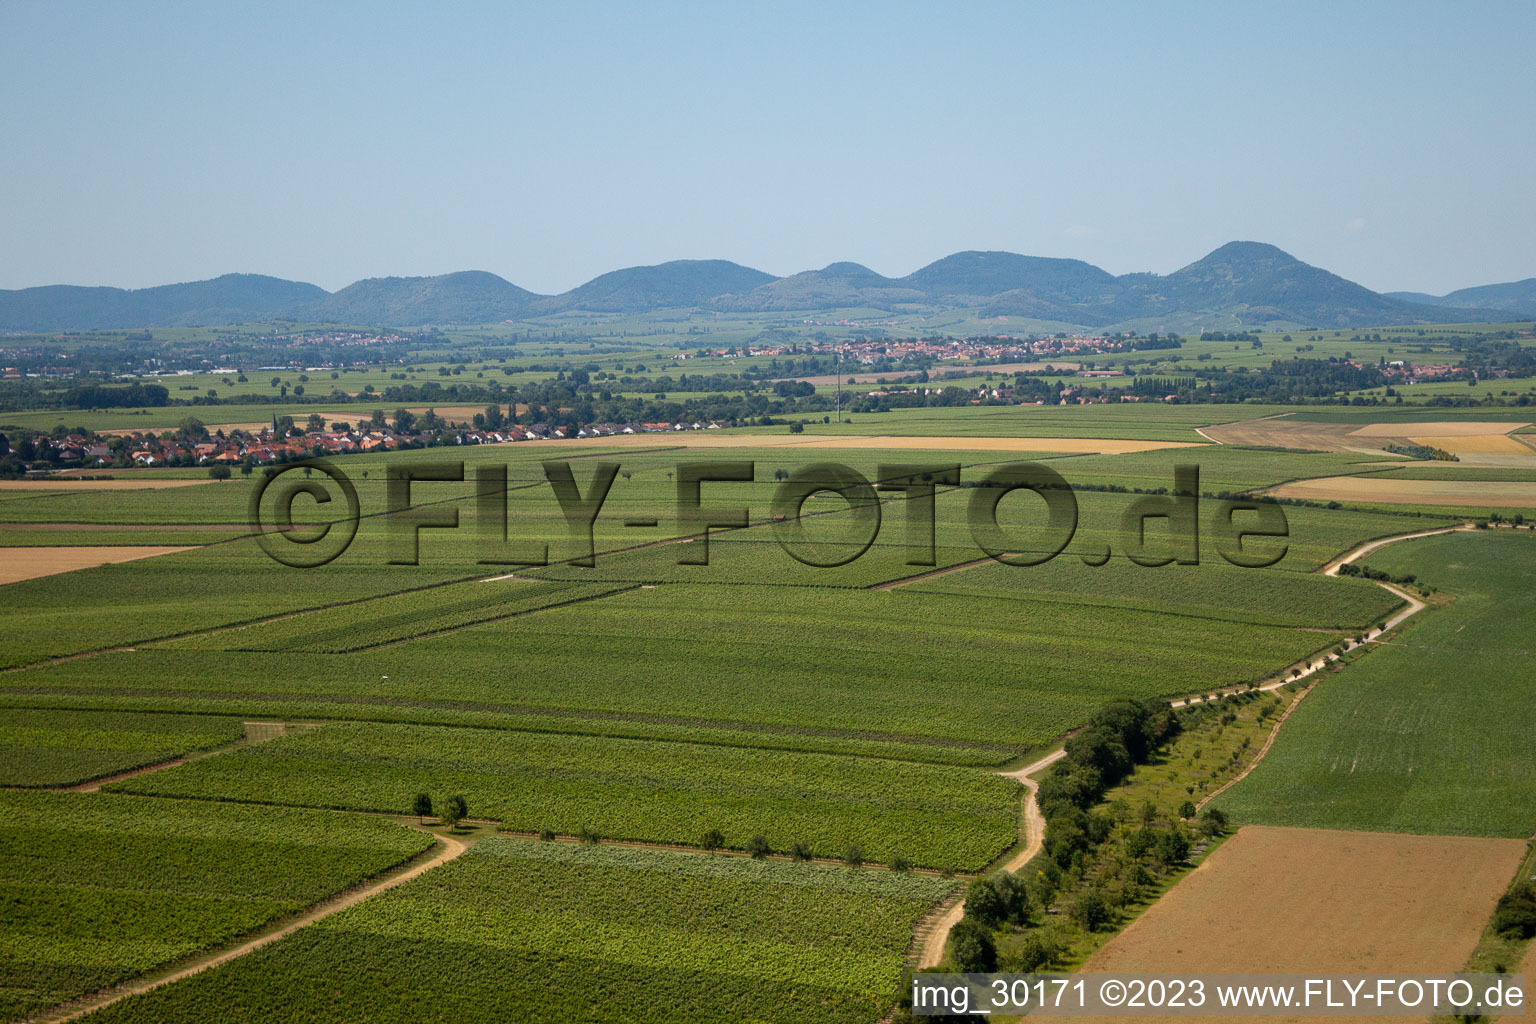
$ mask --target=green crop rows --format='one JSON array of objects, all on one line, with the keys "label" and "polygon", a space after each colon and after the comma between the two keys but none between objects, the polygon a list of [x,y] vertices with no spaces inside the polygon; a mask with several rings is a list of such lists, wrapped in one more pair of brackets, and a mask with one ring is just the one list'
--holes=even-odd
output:
[{"label": "green crop rows", "polygon": [[1016,840],[1020,791],[1015,783],[984,771],[880,759],[702,745],[486,730],[373,724],[339,724],[123,782],[120,791],[407,813],[419,791],[466,794],[475,816],[496,819],[514,831],[575,835],[586,831],[617,839],[696,844],[707,829],[719,830],[726,846],[742,849],[753,835],[762,834],[779,851],[804,841],[817,856],[840,858],[851,845],[882,863],[899,854],[919,866],[979,870]]},{"label": "green crop rows", "polygon": [[150,800],[101,794],[56,794],[0,791],[0,1019],[12,1020],[85,992],[95,991],[232,938],[410,858],[430,844],[430,838],[386,821],[316,811]]},{"label": "green crop rows", "polygon": [[[1245,545],[1286,554],[1272,569],[1234,569],[1218,554],[1217,499],[1202,495],[1200,565],[1133,566],[1121,518],[1174,483],[1174,466],[1200,463],[1202,492],[1255,490],[1290,478],[1362,471],[1354,456],[1208,447],[1117,456],[749,447],[707,452],[616,450],[539,444],[338,459],[357,484],[365,517],[350,551],[325,567],[302,571],[273,563],[243,532],[254,478],[186,488],[98,493],[0,492],[0,543],[216,542],[189,552],[0,586],[8,628],[0,643],[0,783],[60,786],[230,742],[249,717],[323,725],[114,784],[112,794],[5,793],[0,831],[7,929],[0,945],[6,1013],[16,1016],[225,941],[412,855],[429,840],[357,811],[408,813],[417,792],[466,795],[472,813],[514,830],[695,846],[712,830],[737,851],[761,834],[771,847],[947,868],[979,870],[1017,839],[1020,789],[991,770],[1048,747],[1116,697],[1155,699],[1255,682],[1391,613],[1399,601],[1366,581],[1323,578],[1315,569],[1363,540],[1450,523],[1446,517],[1284,505],[1290,536]],[[890,1006],[915,921],[952,883],[890,872],[494,837],[463,858],[237,962],[93,1016],[102,1020],[876,1020]],[[769,513],[779,479],[812,462],[843,462],[873,480],[882,463],[960,464],[968,484],[1006,462],[1038,460],[1077,484],[1078,530],[1058,559],[1035,567],[984,563],[971,526],[972,486],[939,490],[932,566],[905,544],[916,507],[898,492],[880,492],[880,534],[862,557],[838,568],[807,567],[785,550]],[[1423,751],[1356,794],[1334,739],[1301,750],[1326,749],[1337,824],[1530,833],[1528,788],[1488,772],[1481,791],[1430,794],[1420,772],[1451,775],[1481,747],[1467,738],[1448,765]],[[863,416],[853,433],[1118,436],[1195,440],[1211,409],[985,409]],[[1473,718],[1492,728],[1528,727],[1496,682],[1520,669],[1504,662],[1426,692],[1372,749],[1394,749],[1397,735],[1449,735]],[[706,506],[751,508],[751,529],[711,533],[709,565],[683,564],[705,546],[677,516],[677,469],[687,461],[755,461],[756,482],[706,484]],[[385,515],[385,466],[463,459],[467,480],[413,484],[414,501],[460,517],[459,529],[420,531],[420,565],[396,565],[405,517]],[[567,528],[539,461],[568,459],[584,494],[599,460],[623,466],[591,531],[597,567],[575,565],[588,540]],[[484,464],[507,467],[508,540],[548,542],[549,565],[516,566],[486,540],[472,472]],[[1443,564],[1401,567],[1459,597],[1403,638],[1474,612],[1479,591],[1451,565],[1505,558],[1494,548]],[[842,498],[823,492],[806,501],[806,554],[826,556],[859,531]],[[1047,545],[1039,496],[1019,492],[998,505],[1010,550],[1037,553]],[[1294,723],[1325,722],[1330,686],[1409,656],[1412,670],[1436,661],[1432,650],[1383,648],[1307,701]],[[1303,817],[1300,800],[1260,772],[1244,786],[1269,786],[1240,819]],[[1346,709],[1350,743],[1405,690],[1394,682],[1360,687],[1372,703]],[[1524,577],[1508,579],[1486,605],[1519,610]],[[1170,546],[1157,519],[1146,530],[1149,552]],[[309,504],[295,514],[312,523],[336,512]]]},{"label": "green crop rows", "polygon": [[0,786],[58,786],[69,785],[160,762],[191,752],[234,742],[243,735],[243,726],[238,719],[193,715],[149,715],[114,712],[9,709],[0,723]]},{"label": "green crop rows", "polygon": [[469,581],[363,601],[181,641],[175,645],[201,649],[345,653],[473,625],[618,592],[625,588],[610,584],[536,580]]},{"label": "green crop rows", "polygon": [[[819,750],[825,732],[850,737],[970,750],[979,742],[990,745],[992,764],[1049,741],[1115,696],[1157,697],[1255,681],[1329,643],[1327,635],[1288,628],[1141,610],[916,592],[674,584],[620,594],[346,656],[196,651],[167,646],[44,665],[0,676],[0,691],[10,703],[189,711],[299,718],[319,717],[519,726],[524,715],[588,716],[588,732],[611,733],[614,720],[759,733],[741,742]],[[920,760],[951,758],[926,746]]]},{"label": "green crop rows", "polygon": [[1425,538],[1373,552],[1366,564],[1394,575],[1411,573],[1456,597],[1450,606],[1419,614],[1397,639],[1328,680],[1295,711],[1267,758],[1219,803],[1240,820],[1283,825],[1526,837],[1536,830],[1536,712],[1529,688],[1536,622],[1536,537],[1473,533]]},{"label": "green crop rows", "polygon": [[222,1021],[237,1024],[278,1020],[408,1022],[435,1019],[474,1022],[561,1022],[597,1016],[634,1021],[715,1022],[724,1020],[862,1022],[874,1021],[893,1000],[914,921],[953,888],[954,882],[876,871],[491,838],[451,864],[224,967],[131,1000],[87,1018],[93,1023]]},{"label": "green crop rows", "polygon": [[1148,568],[1117,557],[1101,567],[1089,567],[1074,559],[1059,559],[1042,566],[1021,568],[991,563],[908,585],[913,591],[958,594],[1022,602],[1050,601],[1104,608],[1111,607],[1190,615],[1209,619],[1272,625],[1354,630],[1381,619],[1402,604],[1399,599],[1373,584],[1358,580],[1211,564]]}]

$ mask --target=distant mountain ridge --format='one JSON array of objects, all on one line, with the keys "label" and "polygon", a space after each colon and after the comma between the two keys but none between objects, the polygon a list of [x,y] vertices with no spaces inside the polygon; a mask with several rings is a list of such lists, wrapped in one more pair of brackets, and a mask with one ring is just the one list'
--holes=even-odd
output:
[{"label": "distant mountain ridge", "polygon": [[1386,293],[1389,297],[1432,305],[1476,308],[1509,312],[1529,317],[1536,317],[1536,278],[1528,278],[1520,281],[1463,288],[1439,297],[1423,293],[1409,292],[1398,292]]},{"label": "distant mountain ridge", "polygon": [[499,322],[568,311],[618,314],[689,308],[725,312],[784,312],[868,308],[878,310],[975,308],[985,317],[1019,318],[1090,329],[1137,322],[1345,327],[1485,320],[1536,310],[1536,279],[1463,290],[1439,297],[1408,293],[1381,294],[1308,264],[1265,242],[1237,241],[1167,275],[1136,273],[1116,276],[1081,260],[1030,256],[998,251],[967,251],[949,255],[900,278],[888,278],[858,263],[840,262],[781,278],[725,260],[682,260],[612,271],[558,296],[539,295],[482,270],[433,276],[364,279],[330,294],[313,285],[257,275],[229,274],[212,280],[137,290],[51,286],[0,292],[0,332],[209,325],[280,319],[398,327]]},{"label": "distant mountain ridge", "polygon": [[0,292],[0,331],[67,330],[185,326],[256,321],[284,315],[298,307],[327,297],[326,291],[314,285],[255,274],[227,274],[211,280],[131,290],[115,288],[59,285]]}]

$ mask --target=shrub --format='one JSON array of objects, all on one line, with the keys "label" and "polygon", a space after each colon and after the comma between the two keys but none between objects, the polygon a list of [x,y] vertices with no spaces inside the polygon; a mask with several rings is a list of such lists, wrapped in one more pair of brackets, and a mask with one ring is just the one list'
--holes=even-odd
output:
[{"label": "shrub", "polygon": [[1062,942],[1055,936],[1038,929],[1028,934],[1018,948],[1004,959],[1003,967],[1010,972],[1019,973],[1026,973],[1048,968],[1063,952]]},{"label": "shrub", "polygon": [[1191,800],[1186,800],[1180,806],[1178,812],[1180,818],[1187,819],[1194,818],[1197,812],[1195,804]]},{"label": "shrub", "polygon": [[843,859],[844,864],[850,867],[860,867],[863,863],[863,855],[861,849],[856,845],[851,845],[846,849]]},{"label": "shrub", "polygon": [[549,842],[554,840],[556,836],[555,832],[551,829],[546,828],[541,830],[539,834],[540,841]]},{"label": "shrub", "polygon": [[700,845],[703,849],[712,851],[721,849],[725,844],[725,840],[723,834],[717,829],[710,829],[703,834]]},{"label": "shrub", "polygon": [[1499,899],[1493,919],[1493,927],[1500,935],[1525,939],[1536,937],[1536,884],[1524,882]]},{"label": "shrub", "polygon": [[888,865],[891,871],[899,873],[904,873],[910,870],[912,866],[911,862],[903,855],[897,853],[892,856]]},{"label": "shrub", "polygon": [[792,844],[790,851],[790,856],[792,860],[799,862],[806,862],[812,860],[812,853],[809,844],[802,841],[797,841]]},{"label": "shrub", "polygon": [[765,836],[758,834],[753,836],[747,841],[746,850],[750,856],[756,859],[761,859],[767,856],[772,850]]},{"label": "shrub", "polygon": [[1200,828],[1202,833],[1209,837],[1213,837],[1222,834],[1227,828],[1229,821],[1228,816],[1218,808],[1208,807],[1200,816]]}]

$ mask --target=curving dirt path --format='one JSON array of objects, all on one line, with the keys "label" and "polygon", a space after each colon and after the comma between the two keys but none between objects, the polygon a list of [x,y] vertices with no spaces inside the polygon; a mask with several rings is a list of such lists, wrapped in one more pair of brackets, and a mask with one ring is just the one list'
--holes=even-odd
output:
[{"label": "curving dirt path", "polygon": [[[1350,638],[1343,639],[1339,645],[1345,653],[1366,643],[1378,642],[1382,636],[1425,608],[1426,604],[1394,584],[1376,581],[1378,585],[1405,602],[1405,607],[1384,621],[1380,627],[1365,630],[1360,641]],[[1314,662],[1311,656],[1286,668],[1280,673],[1251,688],[1229,688],[1213,692],[1217,698],[1250,689],[1266,693],[1305,678],[1339,660],[1340,655],[1329,650]],[[1465,524],[1456,526],[1391,536],[1362,544],[1327,563],[1320,571],[1329,576],[1338,576],[1342,566],[1390,544],[1423,537],[1472,530],[1471,526]],[[1182,707],[1212,699],[1209,694],[1195,694],[1169,702],[1175,707]]]},{"label": "curving dirt path", "polygon": [[[1038,853],[1043,844],[1045,822],[1036,800],[1038,783],[1031,777],[1065,756],[1065,750],[1058,750],[1016,771],[997,773],[1018,781],[1025,787],[1024,814],[1026,841],[1023,847],[997,869],[1015,872]],[[949,933],[963,917],[963,895],[958,895],[940,906],[917,930],[923,937],[917,965],[919,969],[937,966],[942,961]],[[1328,576],[1337,576],[1341,566],[1390,544],[1418,538],[1473,529],[1468,524],[1386,537],[1360,545],[1326,564],[1321,571]],[[1346,638],[1341,645],[1345,651],[1374,641],[1426,607],[1424,603],[1395,585],[1378,581],[1379,585],[1406,602],[1406,607],[1384,622],[1381,628],[1366,630],[1360,643]],[[1259,691],[1275,690],[1319,671],[1340,658],[1330,650],[1314,663],[1310,659],[1291,667],[1257,687]],[[1294,701],[1278,719],[1261,749],[1241,773],[1201,800],[1200,808],[1250,773],[1272,746],[1282,725],[1312,688],[1308,688]],[[1204,693],[1171,700],[1170,706],[1182,707],[1212,699]],[[947,569],[918,578],[956,570]],[[1237,690],[1218,692],[1220,697]]]},{"label": "curving dirt path", "polygon": [[181,756],[69,785],[48,788],[58,792],[97,792],[107,785],[128,779],[174,767],[193,761],[223,753],[238,747],[259,744],[286,734],[320,727],[318,723],[257,721],[246,721],[242,723],[244,730],[242,736],[230,742],[202,750],[193,751]]},{"label": "curving dirt path", "polygon": [[1036,800],[1039,785],[1032,776],[1052,765],[1066,756],[1066,751],[1062,748],[1018,770],[998,773],[1004,777],[1018,780],[1027,790],[1024,805],[1024,819],[1026,835],[1026,844],[1002,865],[1000,870],[1016,871],[1036,855],[1042,847],[1046,822]]},{"label": "curving dirt path", "polygon": [[1250,774],[1271,748],[1277,738],[1284,723],[1304,698],[1312,692],[1315,686],[1309,686],[1296,697],[1276,721],[1264,743],[1254,757],[1238,774],[1204,797],[1196,805],[1196,812],[1203,810],[1206,805]]},{"label": "curving dirt path", "polygon": [[1362,544],[1325,564],[1321,570],[1325,575],[1334,576],[1338,575],[1341,566],[1362,557],[1388,545],[1407,540],[1455,532],[1469,531],[1473,527],[1464,523],[1453,527],[1446,527],[1389,536]]},{"label": "curving dirt path", "polygon": [[[1024,810],[1025,844],[997,869],[1012,872],[1019,869],[1039,852],[1043,845],[1045,821],[1036,800],[1038,784],[1031,776],[1045,769],[1065,756],[1065,750],[1058,750],[1016,771],[997,773],[1004,777],[1017,780],[1025,787]],[[923,968],[937,966],[942,960],[950,931],[963,918],[964,898],[963,891],[941,905],[924,925],[928,928],[920,949],[917,966]]]},{"label": "curving dirt path", "polygon": [[41,1024],[64,1024],[130,997],[183,979],[249,954],[291,934],[304,927],[353,906],[379,893],[407,882],[462,855],[470,844],[453,835],[434,833],[441,841],[430,858],[417,860],[402,870],[398,869],[318,903],[279,924],[267,928],[250,937],[212,953],[203,955],[182,966],[143,977],[63,1005],[50,1012],[31,1019]]}]

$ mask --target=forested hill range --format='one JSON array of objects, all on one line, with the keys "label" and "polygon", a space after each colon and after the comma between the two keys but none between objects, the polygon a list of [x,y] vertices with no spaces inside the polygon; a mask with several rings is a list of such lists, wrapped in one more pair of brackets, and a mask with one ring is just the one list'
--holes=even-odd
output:
[{"label": "forested hill range", "polygon": [[1152,317],[1199,327],[1205,321],[1254,327],[1359,327],[1536,317],[1536,280],[1465,289],[1440,298],[1416,293],[1379,294],[1261,242],[1231,242],[1172,274],[1135,273],[1116,276],[1083,261],[973,250],[950,255],[901,278],[887,278],[859,264],[843,262],[781,278],[724,260],[683,260],[610,272],[558,296],[538,295],[482,270],[428,277],[366,279],[329,294],[317,286],[258,275],[228,274],[212,280],[134,290],[59,285],[0,292],[0,332],[194,326],[277,320],[396,326],[490,323],[571,311],[628,314],[663,309],[693,309],[738,313],[857,309],[900,311],[967,308],[987,317],[1014,317],[1101,330]]},{"label": "forested hill range", "polygon": [[1536,309],[1536,277],[1513,282],[1465,288],[1438,297],[1423,293],[1409,292],[1397,292],[1385,293],[1387,297],[1412,302],[1443,306],[1465,307],[1507,311],[1517,314],[1531,315]]}]

